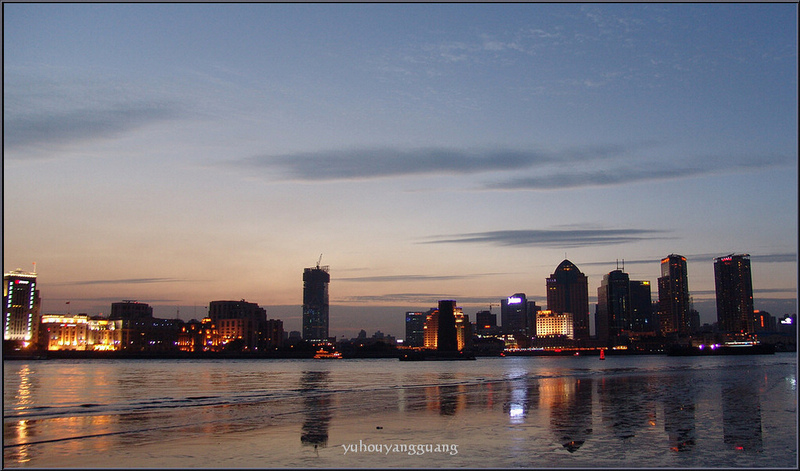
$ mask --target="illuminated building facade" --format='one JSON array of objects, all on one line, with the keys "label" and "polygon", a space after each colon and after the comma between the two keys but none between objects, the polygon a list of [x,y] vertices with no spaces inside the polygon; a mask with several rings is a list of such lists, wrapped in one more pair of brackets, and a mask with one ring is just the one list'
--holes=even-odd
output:
[{"label": "illuminated building facade", "polygon": [[239,340],[245,350],[257,350],[261,332],[266,326],[266,311],[257,304],[243,301],[212,301],[209,305],[209,317],[219,333],[220,340],[223,345]]},{"label": "illuminated building facade", "polygon": [[25,347],[38,341],[40,318],[40,300],[37,287],[37,275],[17,269],[4,274],[3,295],[3,341],[18,341]]},{"label": "illuminated building facade", "polygon": [[540,310],[536,316],[536,324],[537,338],[558,337],[564,337],[570,339],[574,339],[574,330],[573,332],[574,322],[572,313],[558,313],[548,310]]},{"label": "illuminated building facade", "polygon": [[189,352],[220,351],[222,345],[221,338],[216,326],[210,318],[205,318],[201,321],[193,320],[183,324],[178,335],[178,346],[181,351]]},{"label": "illuminated building facade", "polygon": [[59,315],[48,314],[41,316],[42,327],[47,333],[47,350],[86,350],[88,339],[88,315],[84,314],[70,315]]},{"label": "illuminated building facade", "polygon": [[571,313],[573,317],[573,334],[575,339],[582,340],[589,338],[589,313],[588,290],[588,278],[570,261],[565,259],[559,265],[551,276],[546,280],[547,292],[547,302],[548,310],[557,313]]},{"label": "illuminated building facade", "polygon": [[427,317],[426,313],[420,312],[406,312],[405,322],[406,330],[404,345],[412,347],[423,347],[425,344],[425,324]]},{"label": "illuminated building facade", "polygon": [[443,351],[460,351],[465,349],[471,347],[472,331],[468,316],[463,313],[463,309],[459,307],[455,307],[455,301],[441,301],[438,306],[442,307],[444,302],[444,307],[446,311],[452,309],[452,314],[454,321],[454,329],[450,331],[450,335],[455,334],[455,349],[453,346],[452,338],[446,340],[448,343],[443,350],[439,348],[441,335],[440,334],[440,309],[431,310],[426,316],[424,328],[424,348]]},{"label": "illuminated building facade", "polygon": [[90,317],[87,323],[88,327],[88,340],[87,349],[94,350],[119,350],[122,340],[122,331],[123,321],[119,320],[114,320],[97,317]]},{"label": "illuminated building facade", "polygon": [[329,266],[318,266],[311,268],[305,268],[303,276],[304,285],[303,292],[303,333],[303,339],[309,341],[327,341],[329,336],[329,285],[330,279]]},{"label": "illuminated building facade", "polygon": [[659,295],[658,308],[659,326],[662,334],[672,334],[687,335],[691,333],[690,305],[690,299],[688,287],[688,279],[686,258],[677,254],[672,254],[661,260],[661,275],[658,279],[658,287]]},{"label": "illuminated building facade", "polygon": [[753,304],[753,292],[750,259],[748,254],[732,255],[716,258],[714,264],[716,295],[717,317],[720,330],[724,332],[746,334],[755,332],[755,316]]},{"label": "illuminated building facade", "polygon": [[123,339],[123,320],[113,320],[97,317],[90,318],[87,314],[44,314],[41,319],[42,329],[44,334],[45,348],[50,351],[69,350],[111,351],[120,349]]}]

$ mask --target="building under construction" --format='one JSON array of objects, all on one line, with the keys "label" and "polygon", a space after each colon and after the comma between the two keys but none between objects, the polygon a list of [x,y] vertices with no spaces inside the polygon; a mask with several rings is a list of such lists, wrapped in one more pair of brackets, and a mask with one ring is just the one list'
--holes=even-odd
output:
[{"label": "building under construction", "polygon": [[329,266],[320,266],[321,256],[315,267],[305,268],[303,275],[304,286],[303,293],[303,339],[309,341],[327,341],[329,336],[329,301],[328,286],[330,281]]}]

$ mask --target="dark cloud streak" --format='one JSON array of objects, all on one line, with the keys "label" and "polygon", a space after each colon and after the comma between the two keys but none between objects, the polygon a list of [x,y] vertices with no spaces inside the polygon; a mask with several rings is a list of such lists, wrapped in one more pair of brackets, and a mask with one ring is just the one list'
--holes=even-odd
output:
[{"label": "dark cloud streak", "polygon": [[617,162],[612,166],[601,170],[587,171],[574,171],[570,169],[561,169],[556,172],[533,176],[522,176],[484,185],[484,189],[491,190],[551,190],[598,186],[611,186],[634,183],[669,180],[718,174],[722,172],[741,171],[774,167],[792,161],[789,157],[782,155],[758,155],[756,156],[743,156],[723,158],[719,157],[698,157],[684,162],[676,161],[666,168],[663,163],[659,165],[649,165],[638,162]]},{"label": "dark cloud streak", "polygon": [[533,246],[570,248],[586,246],[611,245],[663,238],[655,236],[665,231],[638,229],[567,229],[565,230],[515,230],[493,231],[450,235],[441,240],[421,242],[427,244],[460,243],[481,243],[502,246]]},{"label": "dark cloud streak", "polygon": [[[646,153],[658,144],[653,141],[622,145],[594,145],[556,151],[506,148],[463,149],[440,147],[409,149],[386,147],[356,148],[345,150],[328,150],[278,155],[261,155],[244,158],[225,164],[236,168],[272,173],[275,178],[304,182],[359,180],[407,176],[442,175],[464,175],[497,172],[514,172],[509,178],[484,183],[479,189],[488,190],[553,190],[595,186],[611,186],[641,182],[669,180],[772,167],[790,162],[791,158],[785,155],[691,156],[681,159],[654,158]],[[602,168],[586,169],[592,164],[602,164]]]},{"label": "dark cloud streak", "polygon": [[254,156],[234,162],[233,166],[250,169],[276,170],[287,178],[302,181],[322,181],[383,178],[397,176],[439,174],[474,174],[487,172],[520,170],[544,165],[594,161],[614,158],[627,150],[624,146],[599,145],[557,152],[534,150],[517,150],[502,148],[470,150],[440,147],[432,147],[406,150],[387,147],[361,148],[289,154],[273,156]]},{"label": "dark cloud streak", "polygon": [[448,281],[461,280],[487,276],[500,275],[500,273],[487,273],[485,274],[453,275],[398,275],[376,276],[361,277],[337,278],[337,281],[350,282],[388,282],[393,283],[397,282],[436,281]]},{"label": "dark cloud streak", "polygon": [[109,138],[148,124],[175,118],[181,114],[180,109],[175,104],[139,102],[130,104],[113,104],[92,108],[77,109],[58,112],[46,112],[42,110],[35,113],[10,115],[5,119],[3,143],[6,149],[15,149],[25,147],[57,144],[57,145],[90,139]]},{"label": "dark cloud streak", "polygon": [[102,280],[92,280],[72,282],[60,283],[58,284],[67,285],[95,285],[118,284],[139,284],[162,283],[183,282],[188,280],[175,279],[173,278],[132,278],[130,279]]}]

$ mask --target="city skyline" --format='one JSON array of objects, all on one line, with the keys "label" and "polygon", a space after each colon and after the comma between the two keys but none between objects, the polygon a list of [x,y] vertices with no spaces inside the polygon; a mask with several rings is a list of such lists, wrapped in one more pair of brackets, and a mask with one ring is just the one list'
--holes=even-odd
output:
[{"label": "city skyline", "polygon": [[201,318],[210,301],[245,299],[266,308],[268,318],[283,319],[286,330],[302,330],[302,272],[322,255],[330,270],[330,335],[353,337],[360,329],[403,337],[405,311],[425,311],[444,299],[455,299],[470,317],[516,292],[546,308],[545,279],[567,258],[588,277],[591,313],[601,279],[623,260],[631,279],[657,282],[660,260],[673,252],[687,258],[689,291],[704,323],[716,321],[713,259],[732,253],[750,253],[755,307],[779,316],[797,311],[797,4],[772,4],[279,5],[271,4],[4,4],[4,272],[36,265],[43,312],[108,312],[110,303],[133,298],[154,306],[156,318]]}]

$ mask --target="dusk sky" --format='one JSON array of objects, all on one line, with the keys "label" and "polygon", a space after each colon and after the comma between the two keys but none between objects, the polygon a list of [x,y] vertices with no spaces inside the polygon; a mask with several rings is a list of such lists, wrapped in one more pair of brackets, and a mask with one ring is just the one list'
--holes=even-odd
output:
[{"label": "dusk sky", "polygon": [[716,322],[713,258],[733,253],[751,254],[755,307],[779,316],[797,311],[798,173],[797,4],[4,4],[3,269],[37,270],[44,313],[109,313],[111,303],[126,299],[150,303],[159,318],[202,318],[210,301],[244,299],[266,308],[268,317],[283,319],[286,330],[301,330],[302,270],[318,262],[330,266],[330,335],[353,337],[361,329],[404,337],[404,312],[435,307],[440,299],[455,299],[469,317],[493,304],[499,320],[499,300],[520,291],[545,309],[545,280],[566,257],[588,276],[592,304],[603,275],[622,263],[633,280],[651,280],[655,300],[661,259],[672,253],[687,256],[689,287],[702,322]]}]

